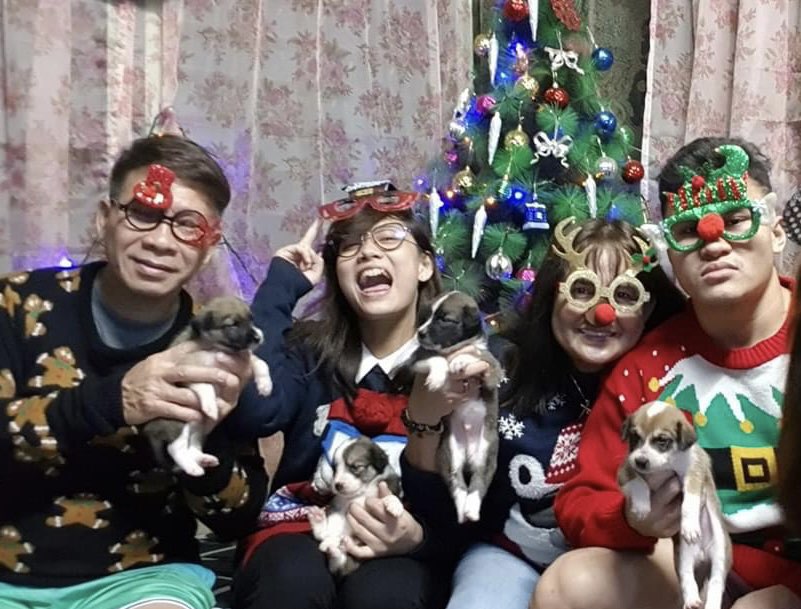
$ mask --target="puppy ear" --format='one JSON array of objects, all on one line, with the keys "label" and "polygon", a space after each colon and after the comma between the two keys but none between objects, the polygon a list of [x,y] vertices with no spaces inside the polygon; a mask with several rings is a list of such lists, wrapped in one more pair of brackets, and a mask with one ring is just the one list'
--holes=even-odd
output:
[{"label": "puppy ear", "polygon": [[632,415],[628,415],[624,421],[621,430],[621,436],[623,440],[628,442],[630,436],[632,431],[633,422],[632,421]]},{"label": "puppy ear", "polygon": [[370,448],[370,462],[377,472],[383,472],[389,464],[389,460],[385,451],[379,446],[377,444],[371,443]]},{"label": "puppy ear", "polygon": [[190,322],[191,336],[192,339],[199,337],[203,332],[207,324],[205,320],[206,316],[202,313],[200,313],[193,317]]},{"label": "puppy ear", "polygon": [[402,491],[401,484],[401,480],[399,476],[394,473],[387,476],[384,480],[388,487],[391,493],[399,497],[400,497]]},{"label": "puppy ear", "polygon": [[462,321],[464,330],[466,336],[474,336],[481,333],[481,321],[478,309],[473,304],[468,304],[463,306],[462,315]]},{"label": "puppy ear", "polygon": [[676,424],[676,440],[679,449],[683,451],[688,449],[698,440],[693,426],[684,419]]}]

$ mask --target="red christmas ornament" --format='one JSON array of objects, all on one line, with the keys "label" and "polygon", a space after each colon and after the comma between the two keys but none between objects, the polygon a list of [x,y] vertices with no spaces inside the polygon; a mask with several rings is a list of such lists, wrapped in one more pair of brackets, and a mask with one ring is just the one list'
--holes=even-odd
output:
[{"label": "red christmas ornament", "polygon": [[559,20],[569,29],[573,31],[579,31],[581,28],[581,20],[577,11],[573,0],[551,0],[551,5],[554,13]]},{"label": "red christmas ornament", "polygon": [[629,160],[623,165],[622,178],[625,182],[632,184],[636,183],[642,180],[644,176],[644,167],[638,160]]},{"label": "red christmas ornament", "polygon": [[716,213],[709,213],[702,217],[697,224],[696,230],[699,237],[706,242],[713,242],[719,239],[723,233],[724,229],[724,222],[722,217]]},{"label": "red christmas ornament", "polygon": [[596,324],[600,326],[607,326],[614,322],[616,318],[616,311],[609,303],[601,303],[594,308],[594,319]]},{"label": "red christmas ornament", "polygon": [[693,192],[697,192],[701,190],[705,185],[705,178],[700,175],[694,175],[691,180],[691,185]]},{"label": "red christmas ornament", "polygon": [[570,96],[566,90],[557,86],[553,86],[546,90],[543,95],[543,99],[547,102],[555,105],[561,108],[566,108],[570,101]]},{"label": "red christmas ornament", "polygon": [[527,266],[521,268],[516,272],[515,276],[516,278],[525,282],[534,282],[536,275],[536,271],[531,267]]},{"label": "red christmas ornament", "polygon": [[529,13],[527,1],[523,0],[506,0],[503,9],[504,16],[510,21],[517,22],[521,21],[527,18]]}]

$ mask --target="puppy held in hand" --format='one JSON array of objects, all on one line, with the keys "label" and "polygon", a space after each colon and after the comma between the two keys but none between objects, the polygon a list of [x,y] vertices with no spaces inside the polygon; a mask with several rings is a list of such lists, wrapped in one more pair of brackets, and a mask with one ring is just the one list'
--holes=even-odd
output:
[{"label": "puppy held in hand", "polygon": [[[651,488],[660,485],[668,476],[676,475],[682,484],[681,525],[680,532],[673,537],[675,567],[681,586],[684,609],[719,609],[727,577],[731,564],[731,541],[725,529],[708,455],[697,443],[694,429],[678,408],[661,401],[656,401],[644,405],[625,420],[623,427],[623,437],[629,444],[629,455],[618,471],[618,482],[630,501],[631,511],[635,517],[642,518],[650,512]],[[701,599],[700,589],[706,585],[705,603]]]},{"label": "puppy held in hand", "polygon": [[[426,374],[425,385],[432,390],[439,390],[445,387],[452,375],[461,373],[472,363],[483,360],[489,364],[489,370],[483,375],[477,398],[464,400],[447,418],[444,433],[437,455],[439,467],[453,497],[459,522],[478,521],[482,501],[496,469],[498,446],[498,389],[505,375],[502,367],[488,349],[478,306],[472,298],[460,292],[451,292],[442,296],[434,303],[430,318],[418,328],[419,347],[410,360],[413,372]],[[460,354],[449,361],[447,356],[465,347],[474,347],[477,354]]]},{"label": "puppy held in hand", "polygon": [[[152,420],[143,426],[142,431],[150,442],[157,458],[161,462],[167,461],[167,454],[180,469],[192,476],[202,476],[206,467],[218,466],[218,458],[203,452],[203,444],[208,431],[219,417],[215,386],[204,383],[194,383],[186,385],[197,394],[205,420],[187,423],[161,418]],[[263,340],[263,333],[254,326],[249,306],[238,298],[230,297],[221,297],[212,300],[193,318],[187,328],[174,339],[172,346],[191,340],[199,341],[203,349],[221,351],[233,354],[254,350]],[[272,390],[272,382],[267,364],[251,352],[250,357],[252,371],[258,392],[262,395],[269,395]]]},{"label": "puppy held in hand", "polygon": [[393,494],[382,499],[388,513],[399,518],[405,510],[398,496],[400,492],[400,480],[383,449],[366,436],[344,441],[335,451],[333,462],[332,500],[326,509],[315,506],[310,508],[308,516],[314,537],[320,542],[318,549],[329,556],[329,569],[333,574],[343,576],[355,570],[360,564],[344,550],[343,541],[352,532],[347,519],[348,510],[353,503],[364,506],[366,499],[377,497],[380,482],[385,481]]}]

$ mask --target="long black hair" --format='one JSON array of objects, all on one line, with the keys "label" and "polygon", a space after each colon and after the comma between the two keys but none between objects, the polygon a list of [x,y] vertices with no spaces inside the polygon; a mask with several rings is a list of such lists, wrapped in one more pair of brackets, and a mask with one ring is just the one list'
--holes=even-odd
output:
[{"label": "long black hair", "polygon": [[[340,390],[346,400],[350,401],[356,394],[355,376],[361,360],[362,340],[358,317],[344,296],[338,281],[336,271],[337,252],[340,243],[346,238],[364,234],[379,221],[390,217],[387,213],[379,212],[367,207],[351,218],[333,223],[328,230],[322,255],[324,262],[325,292],[321,300],[319,319],[299,321],[289,335],[290,340],[310,347],[317,357],[319,367],[332,376],[334,386]],[[424,254],[430,256],[433,272],[431,278],[418,284],[418,325],[422,318],[421,311],[425,311],[441,291],[440,279],[435,262],[435,253],[427,223],[423,218],[409,211],[392,212],[391,216],[409,227],[410,233]]]},{"label": "long black hair", "polygon": [[[511,384],[506,395],[510,396],[506,403],[517,414],[522,416],[544,412],[547,401],[556,394],[570,390],[571,376],[577,373],[572,362],[556,339],[551,325],[559,283],[568,276],[569,264],[551,249],[541,265],[537,274],[532,299],[528,309],[519,322],[506,336],[518,346],[510,377]],[[632,255],[641,251],[633,237],[643,238],[635,228],[623,221],[594,219],[583,223],[573,242],[576,251],[588,251],[587,262],[592,267],[603,251],[615,255],[616,259],[611,261],[619,266]],[[649,272],[640,272],[637,276],[651,297],[654,308],[644,325],[647,331],[684,308],[685,298],[660,267],[656,266]]]}]

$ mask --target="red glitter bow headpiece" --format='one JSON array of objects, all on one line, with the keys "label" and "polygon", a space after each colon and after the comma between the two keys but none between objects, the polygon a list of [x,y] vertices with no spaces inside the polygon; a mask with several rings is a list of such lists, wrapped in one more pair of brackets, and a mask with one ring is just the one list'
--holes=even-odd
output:
[{"label": "red glitter bow headpiece", "polygon": [[153,164],[148,167],[148,172],[144,181],[141,181],[134,186],[133,195],[136,201],[148,207],[158,210],[165,210],[170,208],[173,201],[173,197],[171,191],[171,187],[175,179],[175,173],[171,170],[159,164]]}]

